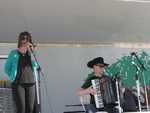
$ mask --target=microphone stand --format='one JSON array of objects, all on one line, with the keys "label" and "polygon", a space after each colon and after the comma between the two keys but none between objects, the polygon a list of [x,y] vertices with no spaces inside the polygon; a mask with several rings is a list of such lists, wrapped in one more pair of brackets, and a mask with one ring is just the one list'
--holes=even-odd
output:
[{"label": "microphone stand", "polygon": [[117,95],[117,99],[116,104],[117,102],[117,108],[119,113],[122,113],[121,103],[120,100],[121,100],[120,96],[120,92],[119,88],[120,90],[119,80],[120,78],[116,75],[114,80],[115,80],[116,89]]},{"label": "microphone stand", "polygon": [[141,106],[140,95],[141,97],[140,92],[140,84],[139,77],[137,73],[138,73],[138,69],[137,72],[135,76],[136,80],[137,93],[138,97],[138,106],[140,113],[142,111]]},{"label": "microphone stand", "polygon": [[33,51],[31,47],[29,47],[29,51],[32,57],[36,63],[36,65],[38,66],[34,67],[34,71],[36,84],[36,90],[35,88],[36,92],[36,107],[35,112],[37,113],[41,113],[41,104],[40,100],[41,102],[40,88],[40,75],[39,77],[40,73],[42,73],[40,64],[39,63],[34,52]]},{"label": "microphone stand", "polygon": [[[136,83],[137,87],[138,98],[139,110],[141,113],[141,108],[140,95],[140,83],[138,74],[137,74],[139,69],[137,68],[139,67],[135,66],[137,70],[136,77],[135,75],[136,79]],[[143,77],[144,81],[144,86],[146,101],[147,111],[149,111],[149,107],[148,102],[149,104],[148,99],[147,90],[145,80],[145,78],[143,74],[144,79]],[[131,53],[132,56],[133,54],[139,63],[141,68],[142,73],[145,69],[146,71],[146,69],[143,63],[141,62],[136,53],[132,52],[134,53]]]}]

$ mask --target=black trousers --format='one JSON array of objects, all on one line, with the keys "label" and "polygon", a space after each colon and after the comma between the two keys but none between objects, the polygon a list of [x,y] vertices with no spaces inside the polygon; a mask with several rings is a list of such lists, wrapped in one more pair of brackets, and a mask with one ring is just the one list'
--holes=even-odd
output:
[{"label": "black trousers", "polygon": [[16,95],[15,99],[16,97],[17,112],[18,113],[33,113],[35,100],[35,85],[33,85],[29,87],[30,86],[26,87],[25,87],[21,85],[16,85],[15,87],[16,91]]},{"label": "black trousers", "polygon": [[114,106],[108,106],[103,109],[97,109],[94,104],[89,104],[84,106],[86,111],[86,113],[95,113],[101,111],[106,111],[108,113],[119,113],[118,109]]}]

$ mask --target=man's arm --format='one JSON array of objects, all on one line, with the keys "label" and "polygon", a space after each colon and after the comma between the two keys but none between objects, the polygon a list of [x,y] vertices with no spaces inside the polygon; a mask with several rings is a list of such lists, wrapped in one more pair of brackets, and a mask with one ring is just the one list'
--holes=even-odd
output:
[{"label": "man's arm", "polygon": [[79,96],[89,94],[93,94],[93,96],[96,92],[95,89],[94,89],[91,87],[85,89],[83,88],[81,88],[77,90],[76,95]]}]

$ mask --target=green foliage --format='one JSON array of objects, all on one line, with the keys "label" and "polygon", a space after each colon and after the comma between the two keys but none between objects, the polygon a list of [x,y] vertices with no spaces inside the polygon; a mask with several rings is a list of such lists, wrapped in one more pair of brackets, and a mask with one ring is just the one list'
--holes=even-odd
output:
[{"label": "green foliage", "polygon": [[121,81],[125,86],[130,87],[135,85],[135,76],[138,75],[140,80],[142,86],[143,85],[145,81],[146,84],[150,84],[150,56],[144,51],[140,52],[142,53],[137,53],[138,58],[142,64],[143,64],[146,69],[142,69],[141,65],[138,60],[137,60],[135,56],[130,56],[132,55],[126,56],[124,56],[116,61],[116,62],[110,65],[106,68],[105,69],[105,73],[110,76],[114,76],[116,75],[121,76]]}]

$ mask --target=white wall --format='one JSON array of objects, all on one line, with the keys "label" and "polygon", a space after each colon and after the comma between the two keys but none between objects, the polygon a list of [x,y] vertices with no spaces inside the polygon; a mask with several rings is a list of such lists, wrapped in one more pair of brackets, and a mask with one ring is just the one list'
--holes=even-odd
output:
[{"label": "white wall", "polygon": [[[75,94],[76,89],[80,87],[87,75],[90,71],[86,66],[87,62],[95,57],[101,56],[106,58],[106,62],[110,63],[115,62],[116,58],[120,58],[123,55],[128,54],[131,52],[136,51],[141,49],[128,49],[109,47],[73,47],[69,46],[71,47],[41,47],[37,48],[37,56],[39,60],[42,67],[44,73],[44,77],[41,77],[41,84],[42,104],[42,113],[64,113],[62,112],[68,109],[64,105],[71,104],[79,104],[79,102],[78,98]],[[14,46],[8,46],[10,47],[4,46],[0,46],[0,54],[7,54],[10,49],[14,48]],[[51,112],[51,108],[50,108],[48,103],[52,104],[52,108],[53,112]],[[45,84],[47,85],[48,95],[46,93]],[[143,49],[145,50],[149,53],[149,49]],[[42,79],[45,78],[46,82]]]}]

